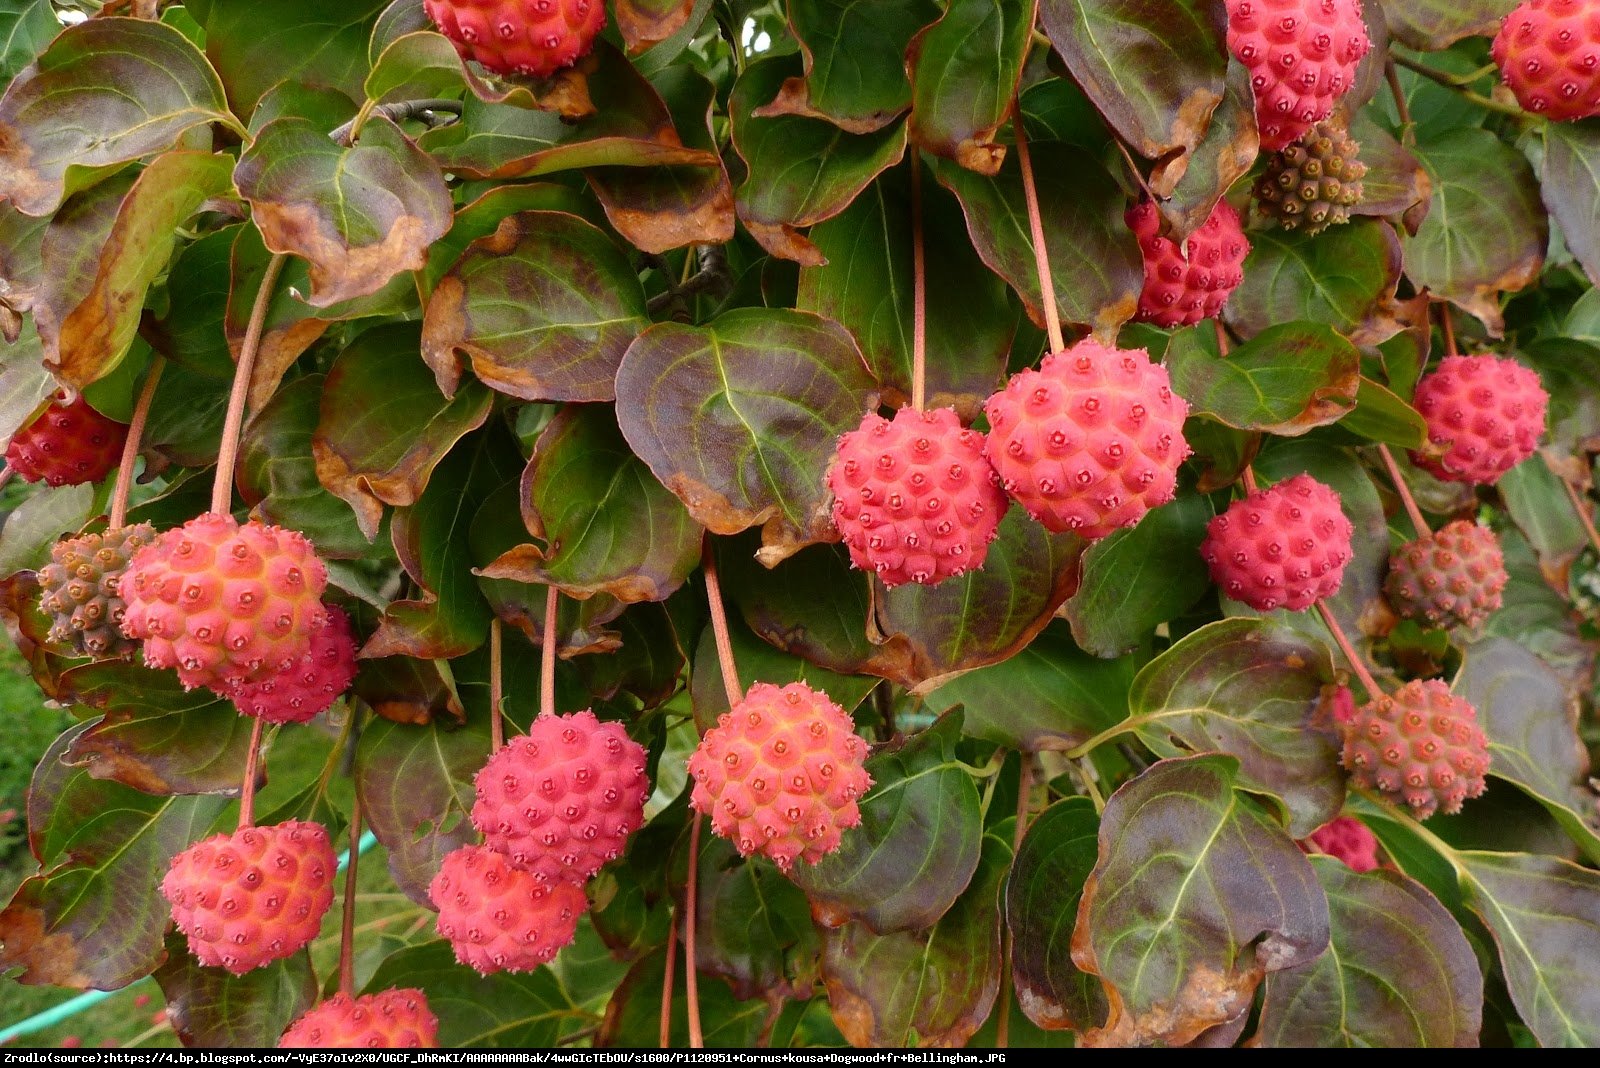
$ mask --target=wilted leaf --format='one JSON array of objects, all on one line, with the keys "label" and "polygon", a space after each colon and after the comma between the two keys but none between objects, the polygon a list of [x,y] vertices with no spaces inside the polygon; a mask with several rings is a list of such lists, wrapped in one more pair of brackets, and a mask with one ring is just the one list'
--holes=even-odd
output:
[{"label": "wilted leaf", "polygon": [[910,140],[919,147],[983,174],[996,173],[1007,150],[994,139],[999,127],[1009,116],[1031,40],[1038,0],[953,0],[939,21],[916,34],[907,50],[907,66],[911,81],[911,113],[907,129]]},{"label": "wilted leaf", "polygon": [[1071,939],[1084,885],[1097,860],[1099,818],[1087,797],[1069,797],[1042,811],[1029,826],[1006,886],[1006,918],[1013,940],[1012,971],[1018,1002],[1029,1019],[1042,1028],[1086,1030],[1104,1017],[1108,1007],[1100,982],[1078,969],[1071,956]]},{"label": "wilted leaf", "polygon": [[0,103],[0,196],[27,215],[51,215],[66,196],[91,184],[109,168],[172,148],[190,128],[216,121],[237,128],[238,122],[228,112],[221,84],[198,50],[180,32],[158,21],[120,18],[94,18],[64,30],[41,56],[11,81]]},{"label": "wilted leaf", "polygon": [[1484,982],[1471,947],[1456,920],[1426,889],[1404,875],[1383,869],[1360,875],[1332,857],[1312,857],[1312,865],[1327,894],[1331,929],[1329,950],[1313,962],[1269,974],[1258,1028],[1252,1045],[1273,1048],[1442,1048],[1478,1046]]},{"label": "wilted leaf", "polygon": [[1158,202],[1160,211],[1172,229],[1171,238],[1177,241],[1205,224],[1228,189],[1253,167],[1260,147],[1249,71],[1240,64],[1231,64],[1228,71],[1225,94],[1213,112],[1201,142],[1190,152],[1159,163],[1152,169],[1149,181],[1157,193],[1171,186],[1171,199]]},{"label": "wilted leaf", "polygon": [[167,938],[165,963],[153,974],[165,998],[167,1017],[179,1039],[187,1047],[274,1048],[286,1027],[316,1002],[318,993],[316,977],[307,952],[302,951],[236,977],[222,968],[202,967],[188,950],[185,937],[175,932]]},{"label": "wilted leaf", "polygon": [[1104,1026],[1083,1036],[1088,1045],[1183,1044],[1245,1011],[1265,974],[1314,960],[1329,944],[1327,900],[1307,860],[1287,834],[1234,789],[1239,766],[1235,758],[1214,754],[1161,762],[1120,788],[1109,800],[1100,825],[1100,857],[1086,885],[1073,938],[1074,963],[1103,980],[1111,1009]]},{"label": "wilted leaf", "polygon": [[453,395],[460,381],[463,353],[470,358],[474,374],[491,388],[527,400],[611,400],[617,368],[627,347],[649,323],[643,290],[625,255],[601,230],[565,213],[537,211],[507,216],[492,235],[478,239],[436,284],[423,321],[422,353],[446,395]]},{"label": "wilted leaf", "polygon": [[671,37],[688,22],[695,5],[694,0],[613,0],[612,8],[619,30],[630,54],[637,54],[649,46]]},{"label": "wilted leaf", "polygon": [[863,414],[876,406],[876,392],[856,344],[839,325],[816,315],[781,309],[739,309],[698,327],[663,322],[649,328],[628,348],[616,377],[617,417],[630,447],[701,524],[718,534],[733,534],[752,526],[763,525],[762,560],[770,566],[807,544],[833,538],[824,476],[839,435],[858,426]]},{"label": "wilted leaf", "polygon": [[1254,230],[1250,233],[1252,248],[1245,262],[1243,283],[1231,294],[1225,309],[1226,321],[1247,338],[1262,333],[1277,325],[1299,321],[1322,323],[1363,343],[1384,340],[1394,329],[1380,326],[1401,275],[1401,246],[1393,228],[1379,220],[1358,219],[1308,238],[1302,231]]},{"label": "wilted leaf", "polygon": [[930,926],[946,913],[972,881],[979,862],[982,823],[977,785],[955,756],[961,729],[960,713],[952,713],[898,745],[875,752],[865,764],[875,784],[860,804],[862,824],[845,832],[840,848],[814,865],[799,862],[791,875],[811,899],[813,914],[824,927],[834,927],[853,919],[882,934]]}]

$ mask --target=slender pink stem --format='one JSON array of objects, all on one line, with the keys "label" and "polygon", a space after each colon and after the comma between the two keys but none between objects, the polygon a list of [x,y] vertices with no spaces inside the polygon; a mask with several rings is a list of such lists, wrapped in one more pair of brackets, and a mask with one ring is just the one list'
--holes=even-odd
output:
[{"label": "slender pink stem", "polygon": [[236,368],[221,437],[210,511],[224,515],[230,511],[233,478],[250,384],[267,313],[276,284],[286,262],[286,254],[278,253],[268,262],[255,298]]},{"label": "slender pink stem", "polygon": [[552,584],[547,589],[541,657],[541,688],[540,699],[542,716],[553,716],[555,712],[555,664],[558,640],[557,627],[559,592]]},{"label": "slender pink stem", "polygon": [[253,719],[243,783],[241,788],[240,811],[238,827],[244,829],[254,825],[254,804],[259,766],[260,748],[263,731],[263,720],[258,717]]},{"label": "slender pink stem", "polygon": [[1430,529],[1407,484],[1390,449],[1383,442],[1376,446],[1405,509],[1419,537],[1425,537],[1430,533]]},{"label": "slender pink stem", "polygon": [[1369,700],[1375,699],[1383,692],[1332,613],[1323,600],[1318,600],[1315,606],[1353,670],[1367,691]]},{"label": "slender pink stem", "polygon": [[348,835],[348,849],[341,929],[341,939],[339,965],[339,992],[346,995],[353,995],[353,949],[357,887],[357,866],[362,824],[360,793],[359,788],[355,793]]},{"label": "slender pink stem", "polygon": [[708,537],[703,547],[702,562],[705,579],[712,626],[725,691],[730,707],[738,704],[742,697],[726,614],[716,568],[714,553]]},{"label": "slender pink stem", "polygon": [[491,619],[490,636],[490,656],[491,754],[497,752],[504,744],[503,697],[503,654],[502,625],[499,617]]},{"label": "slender pink stem", "polygon": [[[1004,934],[999,1011],[996,1032],[996,1046],[1003,1049],[1008,1047],[1014,947],[1013,935],[1008,925]],[[1029,821],[1034,770],[1034,757],[1032,752],[1022,749],[1018,789],[1018,796],[1013,845],[1013,860],[1020,852]]]},{"label": "slender pink stem", "polygon": [[1557,474],[1557,478],[1561,483],[1583,528],[1592,546],[1600,553],[1600,536],[1585,497],[1571,482]]},{"label": "slender pink stem", "polygon": [[927,309],[925,247],[923,223],[921,162],[919,153],[913,149],[911,186],[913,221],[913,336],[912,407],[919,411],[926,407],[926,329]]},{"label": "slender pink stem", "polygon": [[1241,473],[1246,491],[1251,494],[1258,492],[1258,484],[1252,465],[1246,465]]},{"label": "slender pink stem", "polygon": [[682,915],[675,909],[672,921],[669,925],[669,938],[666,948],[666,960],[660,1016],[659,1031],[659,1045],[661,1049],[671,1048],[671,1024],[677,950],[677,924]]},{"label": "slender pink stem", "polygon": [[1013,100],[1013,124],[1026,206],[1039,281],[1048,339],[1052,352],[1064,351],[1065,345],[1057,305],[1029,148],[1020,101]]},{"label": "slender pink stem", "polygon": [[1220,317],[1212,319],[1220,357],[1225,357],[1229,354],[1231,345],[1226,330]]},{"label": "slender pink stem", "polygon": [[686,991],[690,1048],[701,1049],[704,1045],[699,1006],[696,961],[697,899],[699,848],[703,816],[697,812],[692,823],[689,848],[690,855],[685,895],[685,945]]},{"label": "slender pink stem", "polygon": [[1458,355],[1457,342],[1453,326],[1453,322],[1449,303],[1444,301],[1437,302],[1440,313],[1440,320],[1446,346],[1446,356],[1452,356]]},{"label": "slender pink stem", "polygon": [[165,359],[157,353],[151,361],[142,390],[136,402],[121,457],[114,489],[109,524],[110,530],[125,526],[134,468],[137,459],[144,431],[155,392],[165,366]]}]

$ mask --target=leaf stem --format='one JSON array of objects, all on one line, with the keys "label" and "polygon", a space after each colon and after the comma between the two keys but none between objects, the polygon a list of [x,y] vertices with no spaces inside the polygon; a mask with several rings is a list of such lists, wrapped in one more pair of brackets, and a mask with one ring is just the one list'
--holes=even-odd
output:
[{"label": "leaf stem", "polygon": [[659,1027],[659,1048],[666,1049],[671,1047],[671,1030],[672,1008],[678,940],[677,935],[677,925],[682,916],[678,909],[674,909],[666,949],[666,959]]},{"label": "leaf stem", "polygon": [[1482,76],[1479,71],[1467,76],[1453,75],[1425,65],[1398,53],[1390,53],[1394,62],[1456,93],[1466,100],[1484,109],[1522,119],[1543,121],[1542,117],[1525,111],[1514,105],[1505,104],[1471,90],[1468,85]]},{"label": "leaf stem", "polygon": [[260,750],[264,724],[263,720],[258,717],[253,719],[243,783],[241,788],[239,830],[254,826],[254,805],[259,765]]},{"label": "leaf stem", "polygon": [[1028,143],[1020,100],[1013,97],[1013,126],[1035,260],[1041,288],[1041,300],[1051,352],[1063,351],[1065,346],[1056,299]]},{"label": "leaf stem", "polygon": [[696,940],[698,873],[701,830],[704,815],[696,812],[691,827],[689,849],[689,864],[685,892],[685,945],[686,991],[690,1048],[699,1049],[704,1046],[700,1015],[696,966]]},{"label": "leaf stem", "polygon": [[1449,302],[1440,300],[1435,302],[1438,308],[1442,332],[1446,347],[1446,356],[1455,356],[1459,354]]},{"label": "leaf stem", "polygon": [[1414,122],[1402,87],[1399,80],[1396,66],[1391,55],[1385,62],[1385,75],[1401,124],[1401,134],[1400,139],[1403,146],[1409,147],[1414,141]]},{"label": "leaf stem", "polygon": [[463,108],[462,101],[440,98],[430,98],[402,101],[381,105],[370,99],[365,101],[355,117],[350,121],[334,129],[329,135],[331,139],[345,146],[354,145],[368,120],[376,114],[395,122],[417,117],[428,112],[442,112],[460,116]]},{"label": "leaf stem", "polygon": [[238,359],[221,437],[211,502],[211,512],[227,515],[230,510],[234,467],[236,463],[248,392],[271,298],[287,259],[286,254],[278,253],[268,262],[257,292]]},{"label": "leaf stem", "polygon": [[[1600,553],[1600,532],[1597,528],[1585,497],[1573,483],[1551,468],[1552,472],[1561,483],[1577,517],[1584,530],[1591,545]],[[1551,466],[1546,459],[1547,467]]]},{"label": "leaf stem", "polygon": [[497,616],[490,621],[490,666],[489,670],[491,755],[498,752],[505,742],[503,714],[503,639],[501,619]]},{"label": "leaf stem", "polygon": [[165,366],[165,358],[157,353],[151,361],[142,390],[136,402],[121,457],[113,493],[109,524],[110,530],[125,526],[134,468],[155,391]]},{"label": "leaf stem", "polygon": [[916,411],[922,411],[926,404],[926,328],[927,308],[925,250],[922,203],[922,181],[920,151],[913,148],[910,154],[912,171],[911,182],[913,257],[913,335],[911,404]]},{"label": "leaf stem", "polygon": [[704,541],[702,553],[702,567],[707,589],[707,596],[716,648],[725,691],[730,708],[738,704],[742,697],[726,614],[711,541],[708,536]]},{"label": "leaf stem", "polygon": [[1404,507],[1419,537],[1426,537],[1430,532],[1430,528],[1402,475],[1394,456],[1386,444],[1380,442],[1377,446],[1380,457],[1384,463]]},{"label": "leaf stem", "polygon": [[1082,781],[1085,789],[1095,808],[1097,813],[1103,813],[1105,808],[1105,802],[1093,772],[1093,768],[1087,756],[1076,761],[1079,777]]},{"label": "leaf stem", "polygon": [[[1016,818],[1013,841],[1013,864],[1020,851],[1027,827],[1030,810],[1034,771],[1034,754],[1025,748],[1019,751],[1020,761]],[[1012,963],[1014,951],[1014,937],[1009,925],[1006,925],[1002,951],[1001,984],[999,995],[1000,1004],[996,1030],[996,1047],[1003,1049],[1008,1048],[1012,977]]]},{"label": "leaf stem", "polygon": [[348,996],[353,993],[353,950],[356,902],[357,898],[357,868],[362,825],[361,793],[357,790],[354,797],[348,834],[347,866],[341,926],[341,938],[339,964],[339,992]]},{"label": "leaf stem", "polygon": [[1251,464],[1246,464],[1241,473],[1244,486],[1248,494],[1258,493],[1259,485]]},{"label": "leaf stem", "polygon": [[1369,701],[1379,697],[1383,692],[1361,658],[1327,605],[1325,599],[1315,602],[1315,607],[1367,692]]}]

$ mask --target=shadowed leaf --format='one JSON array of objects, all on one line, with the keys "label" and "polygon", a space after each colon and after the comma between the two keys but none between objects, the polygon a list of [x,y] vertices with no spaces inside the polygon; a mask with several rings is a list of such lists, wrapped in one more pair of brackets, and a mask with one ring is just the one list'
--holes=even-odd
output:
[{"label": "shadowed leaf", "polygon": [[762,857],[740,860],[732,844],[717,835],[703,835],[697,902],[697,965],[700,970],[726,979],[738,999],[804,997],[810,994],[817,979],[819,937],[809,918],[804,893]]},{"label": "shadowed leaf", "polygon": [[921,148],[983,174],[996,173],[1007,150],[994,139],[999,127],[1009,118],[1030,42],[1038,0],[953,0],[938,22],[918,32],[907,49],[907,66],[911,81],[911,113],[907,130],[910,140]]},{"label": "shadowed leaf", "polygon": [[868,641],[869,581],[865,574],[852,568],[843,546],[831,544],[805,548],[768,571],[759,566],[755,552],[758,542],[753,536],[730,542],[717,542],[719,566],[726,579],[726,592],[752,631],[768,643],[826,669],[843,674],[858,674],[882,659],[882,651]]},{"label": "shadowed leaf", "polygon": [[1303,321],[1325,324],[1361,343],[1380,341],[1394,332],[1386,316],[1401,274],[1401,246],[1393,228],[1383,221],[1359,219],[1309,237],[1301,231],[1251,230],[1252,248],[1245,261],[1244,281],[1231,295],[1224,311],[1228,322],[1245,337],[1257,336],[1279,324]]},{"label": "shadowed leaf", "polygon": [[[746,627],[735,621],[730,626],[730,638],[738,671],[738,690],[744,692],[757,682],[768,682],[779,686],[798,681],[822,691],[848,713],[854,711],[880,681],[869,676],[843,675],[816,666],[799,657],[779,650],[755,637]],[[696,722],[703,732],[715,726],[720,715],[729,710],[712,629],[707,625],[701,631],[690,674],[690,690]]]},{"label": "shadowed leaf", "polygon": [[1428,51],[1442,50],[1462,38],[1477,35],[1491,35],[1496,32],[1503,17],[1516,6],[1515,0],[1383,0],[1382,6],[1392,34],[1411,47]]},{"label": "shadowed leaf", "polygon": [[499,973],[485,978],[458,964],[447,942],[436,940],[398,950],[383,961],[366,987],[373,992],[394,988],[421,988],[440,1023],[439,1040],[440,1047],[520,1048],[553,1047],[565,1030],[575,1030],[584,1013],[570,1001],[552,967],[521,974]]},{"label": "shadowed leaf", "polygon": [[222,968],[203,967],[188,951],[185,937],[175,932],[167,937],[166,962],[153,974],[163,993],[169,1022],[183,1044],[189,1047],[274,1048],[286,1027],[312,1006],[318,998],[317,980],[306,951],[235,977]]},{"label": "shadowed leaf", "polygon": [[389,0],[348,0],[332,7],[320,0],[275,0],[269,7],[254,0],[207,0],[205,24],[206,53],[227,87],[228,98],[242,116],[250,114],[262,96],[281,82],[337,89],[359,100],[368,67],[367,43],[377,17]]},{"label": "shadowed leaf", "polygon": [[1205,416],[1236,428],[1293,437],[1338,420],[1355,406],[1360,372],[1360,354],[1349,341],[1329,327],[1308,323],[1291,323],[1270,327],[1222,358],[1215,354],[1212,331],[1198,326],[1175,335],[1167,350],[1165,362],[1172,379],[1172,390],[1189,401],[1192,415]]},{"label": "shadowed leaf", "polygon": [[1404,216],[1418,205],[1426,203],[1432,195],[1432,183],[1427,172],[1415,155],[1373,119],[1366,109],[1356,113],[1350,123],[1351,134],[1360,145],[1359,160],[1368,168],[1362,180],[1362,197],[1351,209],[1353,214],[1365,216]]}]

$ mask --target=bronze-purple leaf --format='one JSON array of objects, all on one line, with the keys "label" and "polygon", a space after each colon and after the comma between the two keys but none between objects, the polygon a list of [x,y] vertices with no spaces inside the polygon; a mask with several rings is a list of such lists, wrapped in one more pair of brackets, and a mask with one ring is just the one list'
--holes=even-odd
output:
[{"label": "bronze-purple leaf", "polygon": [[996,141],[997,130],[1008,119],[1031,41],[1038,0],[952,0],[940,20],[920,31],[909,44],[906,62],[912,90],[908,135],[917,146],[982,174],[996,173],[1007,149]]}]

